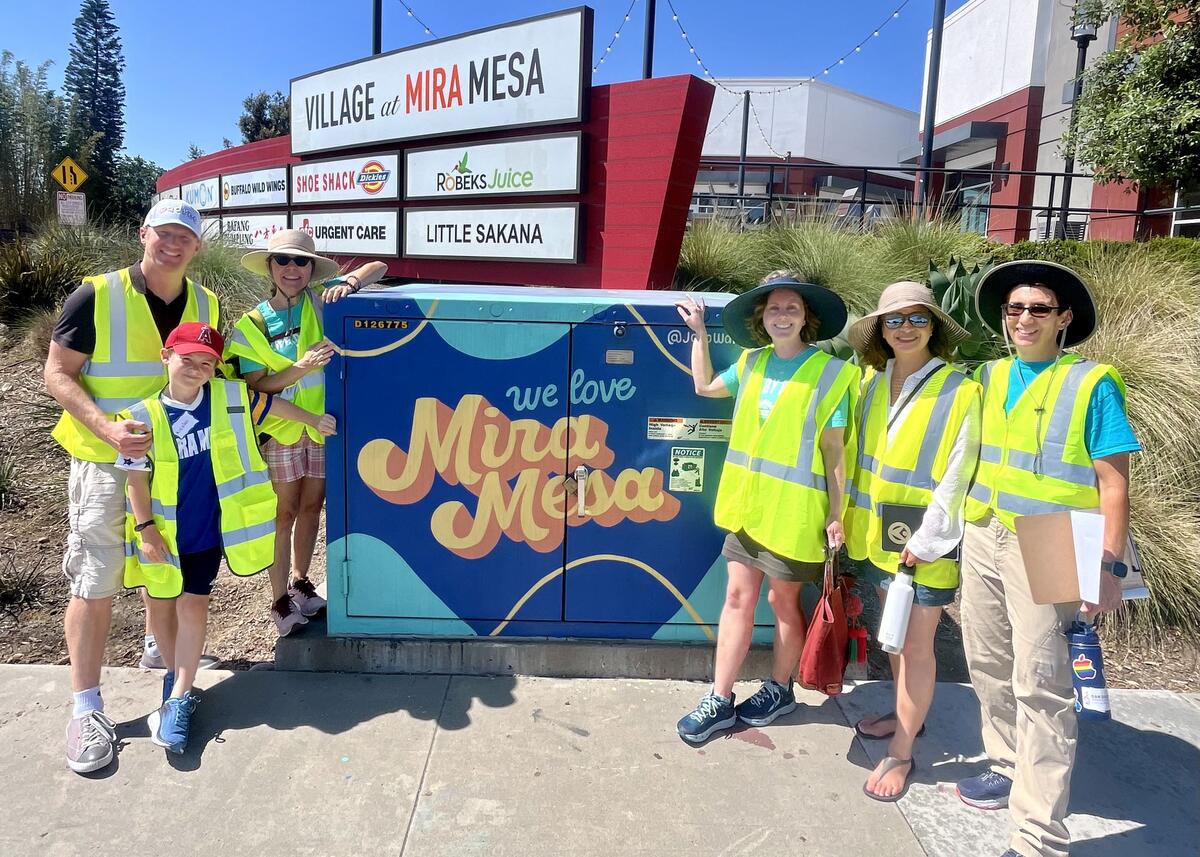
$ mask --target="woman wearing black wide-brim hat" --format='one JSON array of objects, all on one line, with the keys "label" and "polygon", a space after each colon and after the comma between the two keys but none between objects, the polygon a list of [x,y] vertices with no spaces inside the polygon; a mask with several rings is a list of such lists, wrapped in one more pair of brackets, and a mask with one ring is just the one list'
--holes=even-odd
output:
[{"label": "woman wearing black wide-brim hat", "polygon": [[[812,343],[837,336],[845,325],[848,310],[835,293],[788,271],[777,271],[727,305],[722,314],[723,325],[733,340],[747,349],[733,365],[716,374],[710,360],[703,302],[689,297],[676,306],[693,335],[691,364],[695,393],[708,397],[736,397],[730,443],[719,486],[715,512],[716,524],[728,532],[722,552],[728,565],[727,593],[719,624],[713,688],[676,726],[681,737],[696,744],[739,721],[759,727],[796,708],[792,682],[804,641],[805,627],[799,600],[802,584],[820,579],[827,550],[839,548],[844,541],[842,522],[847,444],[853,439],[846,430],[858,391],[859,369],[814,347]],[[750,645],[756,606],[764,577],[768,580],[776,622],[773,673],[750,698],[735,707],[733,685]]]},{"label": "woman wearing black wide-brim hat", "polygon": [[[962,568],[962,629],[968,664],[982,711],[983,743],[991,765],[981,774],[958,783],[957,793],[966,804],[987,810],[1010,806],[1015,828],[1009,854],[1066,855],[1070,838],[1064,824],[1078,733],[1071,662],[1062,632],[1081,611],[1087,619],[1119,605],[1127,542],[1129,457],[1140,448],[1125,414],[1125,385],[1116,369],[1063,351],[1090,338],[1097,326],[1095,300],[1081,277],[1067,267],[1049,262],[1019,261],[998,265],[984,275],[977,292],[977,311],[984,324],[1006,341],[1011,356],[982,366],[977,376],[985,388],[980,465],[967,499]],[[1071,510],[1097,510],[1104,515],[1103,556],[1099,603],[1037,604],[1033,601],[1016,532],[1018,518]],[[1072,574],[1069,558],[1064,558],[1064,573]]]}]

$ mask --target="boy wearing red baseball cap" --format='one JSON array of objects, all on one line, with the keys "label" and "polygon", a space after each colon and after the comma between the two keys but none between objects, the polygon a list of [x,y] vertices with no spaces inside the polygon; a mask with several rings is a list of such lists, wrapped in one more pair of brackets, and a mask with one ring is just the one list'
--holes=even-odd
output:
[{"label": "boy wearing red baseball cap", "polygon": [[192,688],[204,644],[210,592],[223,556],[234,574],[251,575],[269,567],[273,560],[275,497],[265,465],[255,441],[255,428],[268,414],[304,423],[329,436],[336,430],[333,416],[308,412],[281,398],[250,392],[243,383],[214,378],[225,345],[219,332],[203,322],[187,322],[172,330],[160,354],[170,380],[162,392],[131,407],[127,417],[148,425],[152,438],[147,457],[118,457],[117,466],[128,471],[124,585],[145,589],[158,644],[167,665],[161,707],[149,718],[152,741],[176,754],[185,752],[191,715],[198,700]]}]

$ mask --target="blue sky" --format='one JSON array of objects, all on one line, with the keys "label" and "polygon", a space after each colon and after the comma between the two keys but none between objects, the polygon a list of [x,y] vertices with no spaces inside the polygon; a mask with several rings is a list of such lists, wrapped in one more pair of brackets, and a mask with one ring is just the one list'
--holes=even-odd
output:
[{"label": "blue sky", "polygon": [[[241,142],[236,123],[244,96],[259,90],[287,92],[291,77],[367,56],[371,46],[371,1],[363,0],[209,0],[199,3],[168,3],[161,0],[109,0],[122,36],[126,65],[126,151],[170,168],[184,160],[190,142],[209,152],[221,147],[222,137]],[[693,45],[715,76],[789,76],[817,74],[889,18],[880,35],[823,79],[832,84],[914,110],[919,109],[925,34],[932,18],[930,0],[911,0],[895,20],[888,17],[904,0],[824,0],[672,0]],[[0,47],[32,65],[51,59],[50,85],[60,88],[79,0],[2,0],[4,16]],[[409,0],[409,5],[439,37],[578,5],[570,0]],[[621,36],[594,78],[595,85],[640,78],[645,0],[636,0]],[[658,0],[654,75],[699,72],[665,0]],[[429,39],[398,0],[384,0],[383,48],[390,51]],[[628,10],[631,0],[592,0],[595,13],[594,60],[599,57]],[[949,11],[965,0],[948,0]]]}]

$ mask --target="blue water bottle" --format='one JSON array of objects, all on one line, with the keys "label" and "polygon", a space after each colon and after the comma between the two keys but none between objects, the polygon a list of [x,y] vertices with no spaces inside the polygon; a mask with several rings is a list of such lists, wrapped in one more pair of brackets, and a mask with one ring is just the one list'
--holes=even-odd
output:
[{"label": "blue water bottle", "polygon": [[1099,639],[1092,624],[1084,622],[1078,615],[1064,633],[1067,639],[1071,662],[1076,714],[1080,719],[1097,720],[1109,720],[1111,716],[1109,696],[1105,681],[1102,652]]}]

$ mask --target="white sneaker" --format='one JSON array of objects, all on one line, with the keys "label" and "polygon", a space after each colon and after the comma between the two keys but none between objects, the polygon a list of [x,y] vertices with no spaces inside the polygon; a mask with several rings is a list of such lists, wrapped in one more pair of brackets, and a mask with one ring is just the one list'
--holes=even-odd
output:
[{"label": "white sneaker", "polygon": [[288,594],[299,609],[302,615],[306,617],[313,617],[326,608],[328,602],[318,594],[314,585],[307,578],[293,579],[288,585]]},{"label": "white sneaker", "polygon": [[287,636],[297,627],[308,623],[308,619],[302,614],[299,608],[291,598],[286,595],[274,604],[270,610],[280,637]]}]

